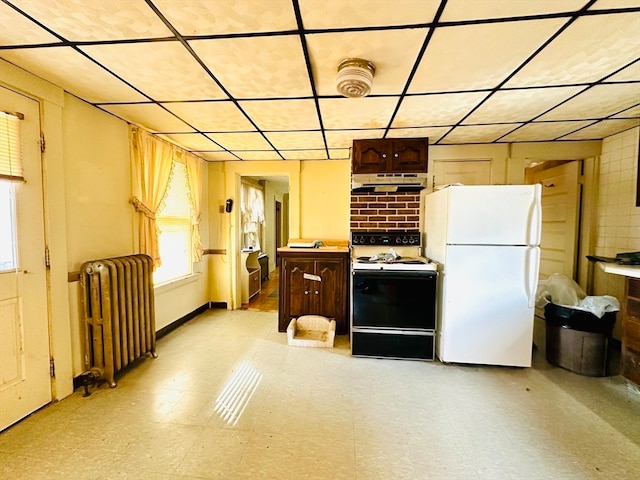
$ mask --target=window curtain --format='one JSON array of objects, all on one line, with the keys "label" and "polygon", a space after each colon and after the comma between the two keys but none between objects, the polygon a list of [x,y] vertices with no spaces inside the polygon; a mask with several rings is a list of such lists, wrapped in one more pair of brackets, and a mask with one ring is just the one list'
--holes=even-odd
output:
[{"label": "window curtain", "polygon": [[192,227],[191,231],[192,247],[192,256],[194,262],[201,261],[203,254],[203,249],[200,236],[199,225],[201,217],[202,174],[203,168],[203,161],[194,155],[183,152],[182,157],[186,166],[190,198],[192,210],[191,221]]},{"label": "window curtain", "polygon": [[158,231],[155,216],[166,194],[167,188],[171,174],[175,147],[167,143],[159,141],[150,134],[136,126],[131,126],[131,134],[133,189],[133,196],[131,202],[139,216],[139,245],[140,253],[148,254],[154,261],[154,265],[159,266],[161,262],[158,245]]},{"label": "window curtain", "polygon": [[247,183],[242,183],[242,203],[241,207],[243,240],[243,247],[253,247],[254,250],[261,250],[261,240],[260,236],[261,232],[261,228],[264,224],[265,220],[264,207],[264,195],[262,189],[253,186]]}]

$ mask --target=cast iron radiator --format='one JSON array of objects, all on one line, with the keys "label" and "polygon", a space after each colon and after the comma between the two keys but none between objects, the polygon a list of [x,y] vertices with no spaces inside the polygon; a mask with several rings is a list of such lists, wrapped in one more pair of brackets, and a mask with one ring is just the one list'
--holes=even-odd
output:
[{"label": "cast iron radiator", "polygon": [[[86,330],[86,341],[85,362],[88,376],[94,380],[89,383],[94,383],[98,380],[106,380],[112,388],[117,386],[113,376],[137,359],[148,354],[156,357],[155,347],[156,341],[153,280],[152,282],[153,263],[150,256],[142,254],[133,255],[90,261],[83,264],[80,271],[81,297],[82,309]],[[87,383],[84,384],[88,395]]]}]

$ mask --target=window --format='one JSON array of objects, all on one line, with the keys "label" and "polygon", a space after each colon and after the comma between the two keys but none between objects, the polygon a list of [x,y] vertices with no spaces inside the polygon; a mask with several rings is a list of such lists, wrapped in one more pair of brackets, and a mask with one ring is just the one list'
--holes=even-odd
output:
[{"label": "window", "polygon": [[18,268],[17,257],[15,191],[18,182],[23,181],[22,164],[22,151],[20,121],[23,117],[22,114],[14,114],[0,111],[0,271],[12,270]]},{"label": "window", "polygon": [[158,239],[161,264],[154,273],[154,284],[159,284],[192,274],[193,269],[192,259],[191,222],[191,210],[186,169],[184,164],[174,161],[172,174],[164,201],[156,216],[156,223],[159,233]]},{"label": "window", "polygon": [[0,179],[0,272],[3,271],[13,270],[17,268],[16,222],[15,221],[15,199],[14,184],[6,180]]}]

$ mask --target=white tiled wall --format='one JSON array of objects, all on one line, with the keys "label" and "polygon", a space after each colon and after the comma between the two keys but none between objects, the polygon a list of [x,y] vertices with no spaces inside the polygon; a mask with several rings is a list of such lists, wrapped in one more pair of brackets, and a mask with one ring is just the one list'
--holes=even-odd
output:
[{"label": "white tiled wall", "polygon": [[[621,252],[640,251],[640,207],[636,207],[636,188],[638,161],[638,150],[640,126],[633,129],[604,139],[600,161],[600,168],[598,206],[597,239],[595,255],[612,257]],[[624,292],[624,281],[623,277],[603,273],[598,267],[595,271],[594,295],[612,295],[621,300]]]}]

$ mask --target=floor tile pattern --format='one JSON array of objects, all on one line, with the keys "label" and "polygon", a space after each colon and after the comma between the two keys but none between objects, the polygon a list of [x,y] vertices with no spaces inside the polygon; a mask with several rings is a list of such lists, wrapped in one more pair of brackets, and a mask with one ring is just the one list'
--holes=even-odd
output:
[{"label": "floor tile pattern", "polygon": [[[333,350],[287,346],[285,333],[277,333],[277,312],[209,310],[158,340],[157,359],[145,358],[118,378],[117,388],[99,387],[85,398],[80,390],[64,400],[44,408],[0,434],[0,479],[20,480],[61,479],[87,480],[304,479],[327,480],[459,480],[498,479],[539,480],[640,479],[640,392],[619,376],[588,378],[549,365],[537,349],[532,369],[460,365],[351,357],[347,336],[338,336]],[[246,364],[262,376],[237,424],[231,426],[215,410],[216,400],[231,377]]]}]

